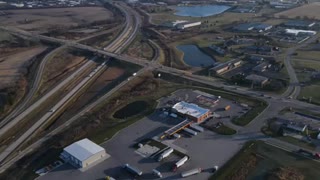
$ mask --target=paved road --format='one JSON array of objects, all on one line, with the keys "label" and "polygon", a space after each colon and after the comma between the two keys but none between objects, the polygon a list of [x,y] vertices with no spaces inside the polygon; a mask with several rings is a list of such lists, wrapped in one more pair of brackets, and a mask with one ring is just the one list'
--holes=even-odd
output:
[{"label": "paved road", "polygon": [[[27,140],[37,129],[47,121],[54,115],[71,99],[91,80],[92,80],[94,76],[88,76],[75,87],[62,99],[52,108],[52,111],[48,112],[38,121],[29,129],[14,142],[7,147],[0,155],[0,162],[4,163],[4,161],[13,151],[17,149],[17,147]],[[72,81],[77,74],[82,73],[85,68],[93,63],[93,61],[88,61],[85,65],[76,71],[73,75],[69,77],[44,96],[39,100],[33,104],[27,109],[3,127],[0,131],[0,136],[4,134],[18,123],[36,108],[40,106],[46,99],[55,93],[59,90],[66,84]],[[128,20],[126,24],[125,30],[113,41],[117,42],[130,43],[134,38],[137,32],[137,30],[140,25],[140,20],[135,21],[131,17],[133,16],[131,10],[129,11],[128,7],[124,6],[124,8],[117,5],[120,9],[126,12],[126,20]],[[116,52],[120,52],[125,46],[124,44],[116,43],[111,43],[104,49],[108,50],[111,49]],[[103,66],[98,66],[101,68],[91,73],[97,74],[103,70]],[[134,16],[136,20],[139,17]]]},{"label": "paved road", "polygon": [[[150,69],[157,69],[161,72],[164,72],[184,77],[184,78],[211,85],[217,87],[222,87],[229,90],[241,94],[261,98],[260,93],[252,91],[242,88],[233,89],[229,89],[230,87],[224,85],[222,81],[211,78],[202,77],[190,74],[183,71],[167,67],[165,67],[154,62],[147,62],[143,60],[120,55],[119,54],[98,49],[88,46],[69,41],[56,39],[54,38],[37,35],[32,35],[48,41],[53,41],[69,45],[74,47],[91,51],[99,53],[119,59],[125,61],[141,65]],[[272,99],[262,98],[269,103],[269,107],[263,112],[252,122],[247,126],[241,130],[240,130],[238,138],[242,138],[248,140],[261,138],[265,138],[260,132],[260,128],[265,122],[269,117],[273,117],[280,110],[285,107],[289,107],[306,108],[312,111],[319,111],[320,109],[318,106],[312,105],[292,99],[290,100],[281,99],[281,97],[277,96],[270,96]],[[298,81],[293,69],[290,63],[290,57],[296,49],[300,48],[305,45],[306,45],[314,40],[313,37],[304,43],[294,48],[290,49],[287,53],[287,57],[285,60],[286,67],[288,68],[288,72],[291,79],[291,84],[287,94],[286,93],[282,96],[287,96],[293,92],[295,98],[299,91]],[[7,28],[8,30],[28,36],[31,35],[27,33],[16,29]],[[25,150],[20,157],[31,150],[38,146],[31,146]],[[45,140],[45,138],[36,143],[41,143],[42,140]],[[63,127],[59,127],[58,129],[63,129]],[[83,113],[79,113],[80,116]],[[76,121],[76,118],[72,119]],[[58,130],[53,132],[60,131]],[[50,137],[50,135],[46,136]]]},{"label": "paved road", "polygon": [[50,59],[58,52],[65,48],[67,46],[62,46],[60,47],[55,49],[46,55],[41,62],[37,70],[35,78],[32,83],[31,87],[28,93],[15,109],[7,116],[0,122],[0,128],[1,128],[8,123],[11,119],[15,117],[19,114],[24,110],[26,109],[26,106],[31,100],[33,98],[39,87],[42,76],[44,69],[45,66],[49,59]]},{"label": "paved road", "polygon": [[308,45],[308,44],[312,43],[317,40],[318,36],[314,36],[312,37],[306,41],[305,41],[297,46],[296,46],[292,48],[288,49],[285,57],[284,62],[286,68],[289,76],[290,78],[290,83],[288,89],[282,95],[282,97],[289,97],[289,96],[294,99],[296,99],[300,93],[301,89],[301,87],[298,79],[294,69],[292,66],[291,62],[291,58],[292,56],[295,52],[297,50]]}]

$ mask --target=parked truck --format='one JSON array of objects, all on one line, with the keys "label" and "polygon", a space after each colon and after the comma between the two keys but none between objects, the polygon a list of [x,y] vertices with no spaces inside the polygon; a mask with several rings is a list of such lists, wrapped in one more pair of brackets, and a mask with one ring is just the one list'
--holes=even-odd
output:
[{"label": "parked truck", "polygon": [[128,165],[130,164],[126,164],[125,163],[124,168],[130,172],[135,175],[140,176],[143,174],[142,171],[141,172],[138,168]]},{"label": "parked truck", "polygon": [[202,169],[201,168],[198,168],[194,169],[187,171],[181,173],[181,177],[186,177],[197,174],[201,173]]},{"label": "parked truck", "polygon": [[171,148],[165,151],[159,156],[158,161],[160,161],[165,158],[169,156],[174,150]]},{"label": "parked truck", "polygon": [[194,131],[188,128],[184,128],[183,130],[188,133],[195,136],[197,135],[197,132]]},{"label": "parked truck", "polygon": [[180,167],[184,164],[185,164],[185,162],[189,160],[189,157],[187,156],[185,156],[177,162],[175,164],[173,167],[172,171],[173,169],[173,173],[174,172]]},{"label": "parked truck", "polygon": [[227,111],[230,110],[231,106],[229,105],[224,108],[226,112]]}]

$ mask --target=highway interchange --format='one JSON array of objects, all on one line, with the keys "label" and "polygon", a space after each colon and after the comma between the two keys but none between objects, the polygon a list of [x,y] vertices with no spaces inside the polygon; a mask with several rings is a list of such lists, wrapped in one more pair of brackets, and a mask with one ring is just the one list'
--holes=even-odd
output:
[{"label": "highway interchange", "polygon": [[[291,107],[301,109],[307,109],[311,111],[319,111],[320,107],[315,105],[296,100],[300,90],[300,85],[290,61],[293,53],[298,49],[316,40],[315,37],[311,38],[295,47],[288,50],[284,62],[290,78],[290,84],[287,91],[281,95],[270,95],[262,97],[260,92],[256,92],[247,88],[237,87],[225,85],[222,80],[206,77],[191,74],[187,72],[173,68],[167,67],[160,64],[156,61],[148,61],[121,55],[121,50],[132,42],[141,25],[141,17],[133,10],[123,3],[115,5],[124,13],[126,20],[125,27],[118,37],[107,47],[102,50],[82,44],[76,41],[63,40],[55,38],[31,33],[10,27],[0,27],[0,28],[16,34],[28,37],[38,38],[42,40],[61,44],[61,46],[50,53],[51,54],[55,53],[61,49],[67,47],[71,47],[86,50],[98,54],[104,55],[142,66],[143,68],[137,72],[137,76],[145,71],[155,70],[161,73],[167,73],[178,76],[181,76],[187,79],[227,90],[235,93],[262,99],[268,103],[268,107],[248,125],[238,131],[238,137],[250,140],[253,139],[268,139],[259,131],[267,119],[274,117],[285,107]],[[53,111],[48,112],[16,141],[8,146],[7,149],[0,154],[1,167],[0,172],[4,171],[21,158],[30,152],[37,149],[44,142],[65,129],[73,122],[107,98],[122,87],[126,85],[129,81],[124,81],[118,85],[96,101],[88,105],[73,117],[67,121],[62,125],[20,152],[13,157],[8,158],[22,143],[29,139],[32,134],[45,122],[61,108],[71,98],[80,91],[83,87],[92,78],[86,77],[73,89],[68,94],[68,96],[60,100],[57,104],[52,107]],[[25,107],[30,101],[39,86],[43,69],[48,58],[44,58],[40,66],[30,92],[22,103],[1,123],[0,135],[5,134],[18,123],[23,120],[25,116],[41,105],[47,98],[51,96],[70,82],[94,62],[90,60],[70,76],[27,108]],[[101,69],[105,68],[101,66]]]}]

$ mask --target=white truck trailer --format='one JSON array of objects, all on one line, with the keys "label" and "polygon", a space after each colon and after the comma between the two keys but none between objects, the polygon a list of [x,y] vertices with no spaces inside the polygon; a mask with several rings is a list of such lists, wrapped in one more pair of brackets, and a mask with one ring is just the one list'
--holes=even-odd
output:
[{"label": "white truck trailer", "polygon": [[165,158],[169,156],[174,150],[171,148],[165,151],[159,156],[158,161],[160,161]]}]

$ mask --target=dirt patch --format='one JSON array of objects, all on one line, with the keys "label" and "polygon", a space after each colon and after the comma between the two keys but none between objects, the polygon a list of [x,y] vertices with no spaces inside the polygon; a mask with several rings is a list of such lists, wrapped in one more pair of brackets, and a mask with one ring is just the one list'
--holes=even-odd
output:
[{"label": "dirt patch", "polygon": [[278,168],[274,170],[274,171],[269,174],[268,180],[303,180],[305,179],[303,174],[302,174],[294,168],[288,167],[284,167],[286,168]]},{"label": "dirt patch", "polygon": [[0,25],[13,26],[25,30],[41,32],[54,29],[59,29],[69,27],[82,25],[91,23],[97,21],[102,21],[113,18],[113,13],[106,9],[102,7],[78,7],[76,8],[63,8],[41,9],[37,9],[15,10],[3,10],[7,14],[0,17]]},{"label": "dirt patch", "polygon": [[48,61],[44,70],[40,88],[39,87],[38,95],[42,94],[55,84],[65,78],[70,73],[80,66],[85,62],[86,58],[84,55],[76,53],[72,51],[67,50],[63,50],[63,51],[53,57],[49,60]]},{"label": "dirt patch", "polygon": [[[13,86],[26,72],[29,64],[28,61],[35,56],[45,51],[46,47],[42,46],[37,46],[39,47],[25,48],[18,48],[8,49],[5,54],[4,56],[0,55],[0,89]],[[2,49],[1,48],[0,53]]]},{"label": "dirt patch", "polygon": [[255,154],[251,154],[246,160],[241,163],[239,169],[233,174],[228,177],[228,179],[233,180],[245,180],[248,176],[251,171],[255,169],[258,163],[261,158],[259,157]]},{"label": "dirt patch", "polygon": [[308,18],[320,20],[320,15],[319,11],[320,7],[320,2],[316,2],[309,4],[292,9],[275,14],[275,17],[279,18],[280,17],[297,18],[303,18],[307,17]]}]

